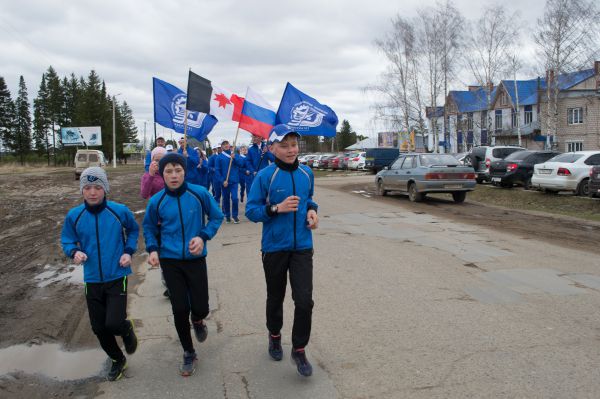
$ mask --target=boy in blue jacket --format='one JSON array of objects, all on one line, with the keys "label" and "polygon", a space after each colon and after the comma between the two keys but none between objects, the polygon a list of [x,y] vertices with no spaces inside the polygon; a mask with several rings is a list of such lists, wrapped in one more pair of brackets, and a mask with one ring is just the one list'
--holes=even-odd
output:
[{"label": "boy in blue jacket", "polygon": [[126,311],[127,305],[127,275],[131,274],[131,267],[132,256],[136,251],[139,228],[131,211],[124,205],[107,200],[105,195],[109,193],[109,184],[105,171],[98,167],[91,167],[84,170],[80,177],[80,189],[85,202],[67,212],[61,235],[61,243],[65,255],[73,259],[76,264],[83,264],[84,271],[85,293],[92,330],[112,362],[107,378],[112,381],[120,379],[127,366],[126,359],[117,342],[115,336],[121,336],[127,353],[132,354],[137,350],[137,341],[132,322],[127,319]]},{"label": "boy in blue jacket", "polygon": [[182,155],[175,153],[169,153],[162,158],[159,164],[159,171],[165,182],[165,188],[153,196],[148,203],[143,223],[146,246],[149,254],[148,263],[153,267],[161,267],[170,295],[175,327],[184,352],[183,361],[180,370],[182,376],[190,376],[195,372],[197,357],[193,344],[190,331],[190,315],[197,340],[202,343],[207,337],[207,329],[203,320],[209,313],[209,302],[206,257],[207,253],[206,242],[214,237],[222,222],[223,216],[215,200],[203,186],[185,183],[186,161]]},{"label": "boy in blue jacket", "polygon": [[[239,170],[244,167],[244,160],[231,151],[229,141],[223,141],[221,145],[222,150],[215,160],[215,172],[216,178],[222,188],[222,209],[226,219],[226,223],[231,223],[232,217],[234,225],[239,223],[238,213],[239,207],[238,191],[239,177],[240,175]],[[227,175],[229,170],[229,177]]]},{"label": "boy in blue jacket", "polygon": [[312,367],[306,357],[305,348],[310,338],[313,302],[312,297],[313,246],[312,239],[312,230],[318,227],[317,205],[312,199],[314,188],[314,177],[311,170],[304,165],[299,165],[297,157],[299,151],[298,142],[299,133],[287,125],[281,124],[274,127],[269,138],[275,162],[258,172],[251,187],[245,214],[252,222],[263,222],[262,239],[262,257],[267,289],[266,314],[269,337],[268,352],[273,359],[279,361],[283,356],[280,331],[283,324],[283,309],[288,273],[295,307],[292,334],[292,347],[291,358],[299,374],[307,377],[312,375]]}]

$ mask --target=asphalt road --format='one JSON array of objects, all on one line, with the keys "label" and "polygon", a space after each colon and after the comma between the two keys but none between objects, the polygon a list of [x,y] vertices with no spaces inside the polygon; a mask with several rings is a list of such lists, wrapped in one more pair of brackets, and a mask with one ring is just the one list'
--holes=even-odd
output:
[{"label": "asphalt road", "polygon": [[[128,377],[116,383],[102,383],[99,390],[101,398],[375,398],[597,398],[600,391],[600,262],[593,252],[556,246],[543,241],[543,235],[524,240],[517,236],[412,210],[402,201],[386,201],[361,193],[347,193],[334,188],[349,183],[345,178],[319,178],[315,198],[320,206],[321,224],[315,235],[313,333],[307,352],[316,370],[308,380],[297,375],[289,360],[292,307],[289,291],[285,310],[283,336],[285,354],[282,362],[271,361],[266,353],[267,340],[264,316],[265,286],[260,255],[260,226],[243,219],[240,225],[223,225],[216,238],[209,243],[208,256],[211,309],[208,341],[195,345],[201,359],[195,376],[183,378],[177,374],[182,352],[174,330],[169,302],[163,296],[159,273],[139,264],[136,272],[141,282],[131,296],[129,315],[138,321],[139,351],[129,359]],[[372,175],[357,178],[368,182]]]}]

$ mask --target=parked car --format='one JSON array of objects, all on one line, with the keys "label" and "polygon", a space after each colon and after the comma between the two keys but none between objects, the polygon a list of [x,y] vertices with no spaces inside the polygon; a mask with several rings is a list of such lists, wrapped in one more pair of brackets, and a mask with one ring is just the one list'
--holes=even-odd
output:
[{"label": "parked car", "polygon": [[554,193],[561,191],[571,191],[578,195],[589,196],[589,190],[590,170],[592,166],[600,165],[600,151],[581,151],[565,153],[557,156],[543,163],[538,164],[534,166],[534,173],[532,177],[532,186],[543,190],[547,192]]},{"label": "parked car", "polygon": [[525,148],[514,146],[482,146],[478,147],[474,147],[469,154],[468,161],[464,161],[471,164],[476,174],[476,179],[477,183],[481,183],[484,181],[490,181],[489,170],[491,163],[505,158],[513,152],[525,150]]},{"label": "parked car", "polygon": [[330,156],[332,154],[319,154],[313,159],[312,166],[314,168],[321,168],[321,160],[322,160],[326,157]]},{"label": "parked car", "polygon": [[344,156],[343,154],[339,154],[330,159],[329,164],[329,168],[333,170],[343,169],[342,168],[342,164]]},{"label": "parked car", "polygon": [[533,169],[535,164],[542,163],[560,154],[559,152],[553,151],[544,151],[524,150],[515,152],[509,155],[503,160],[492,162],[490,168],[490,177],[492,184],[504,187],[511,187],[515,184],[522,184],[525,189],[531,188],[531,178],[533,174]]},{"label": "parked car", "polygon": [[298,158],[299,163],[302,164],[306,165],[309,158],[313,156],[312,154],[302,154],[304,155],[300,155]]},{"label": "parked car", "polygon": [[465,165],[470,166],[469,155],[471,153],[467,152],[462,152],[460,153],[453,153],[449,155],[451,155],[457,159],[461,165]]},{"label": "parked car", "polygon": [[348,165],[350,158],[351,157],[353,153],[349,152],[345,153],[342,159],[340,161],[340,169],[344,169],[344,170],[348,169]]},{"label": "parked car", "polygon": [[367,152],[359,152],[354,154],[350,157],[348,165],[348,169],[357,170],[361,169],[359,170],[365,169],[366,153]]},{"label": "parked car", "polygon": [[365,168],[372,171],[373,173],[377,173],[386,166],[389,166],[399,155],[399,148],[370,148],[366,149],[365,162]]},{"label": "parked car", "polygon": [[330,167],[330,161],[337,155],[333,154],[326,154],[319,162],[319,167],[325,169],[331,168]]},{"label": "parked car", "polygon": [[320,157],[320,154],[312,154],[306,158],[306,165],[312,168],[314,165],[314,161]]},{"label": "parked car", "polygon": [[590,169],[589,176],[588,191],[588,195],[592,198],[597,197],[595,196],[600,196],[600,166],[592,166]]},{"label": "parked car", "polygon": [[451,193],[455,202],[460,203],[465,200],[467,192],[474,190],[476,184],[475,180],[476,176],[472,167],[462,165],[452,156],[448,154],[425,154],[410,153],[402,154],[394,161],[390,167],[386,167],[376,175],[375,180],[378,195],[385,195],[390,191],[408,192],[409,199],[414,202],[421,202],[428,193]]},{"label": "parked car", "polygon": [[76,151],[75,158],[75,179],[79,179],[80,176],[83,171],[84,170],[89,167],[95,166],[104,168],[107,164],[106,160],[102,151],[98,150],[86,150],[82,149]]}]

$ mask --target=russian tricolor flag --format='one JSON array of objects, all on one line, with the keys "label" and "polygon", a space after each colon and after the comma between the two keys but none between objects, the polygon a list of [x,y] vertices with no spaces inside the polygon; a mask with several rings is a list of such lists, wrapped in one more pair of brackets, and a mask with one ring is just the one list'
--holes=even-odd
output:
[{"label": "russian tricolor flag", "polygon": [[276,115],[275,109],[264,99],[257,93],[250,88],[248,88],[241,113],[239,124],[239,128],[247,131],[253,134],[267,139],[275,123]]}]

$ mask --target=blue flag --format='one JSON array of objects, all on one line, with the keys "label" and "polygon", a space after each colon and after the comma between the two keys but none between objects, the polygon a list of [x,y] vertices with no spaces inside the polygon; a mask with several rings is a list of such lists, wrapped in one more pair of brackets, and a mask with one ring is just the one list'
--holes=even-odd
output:
[{"label": "blue flag", "polygon": [[[172,129],[176,132],[180,133],[184,133],[184,121],[187,97],[186,93],[174,86],[157,78],[153,78],[154,108],[154,121],[164,127]],[[187,118],[187,134],[202,142],[214,127],[218,121],[214,116],[197,112],[188,111]]]},{"label": "blue flag", "polygon": [[277,114],[276,124],[284,123],[294,128],[302,135],[314,135],[332,137],[336,136],[336,129],[338,122],[338,117],[332,109],[325,105],[320,104],[318,101],[297,89],[288,82],[285,89]]}]

